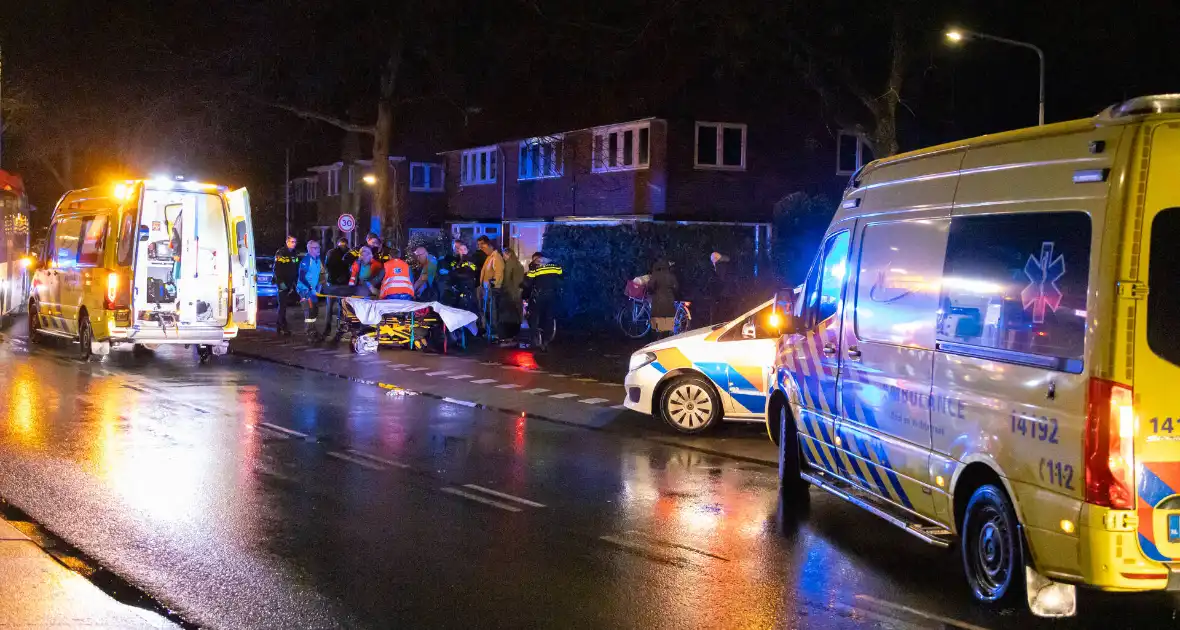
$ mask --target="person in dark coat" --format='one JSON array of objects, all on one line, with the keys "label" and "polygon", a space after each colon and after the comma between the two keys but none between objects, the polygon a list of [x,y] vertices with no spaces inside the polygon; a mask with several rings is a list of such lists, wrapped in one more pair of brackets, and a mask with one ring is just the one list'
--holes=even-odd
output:
[{"label": "person in dark coat", "polygon": [[296,250],[297,240],[295,236],[290,235],[286,237],[285,247],[280,248],[275,252],[274,279],[278,289],[277,301],[278,309],[278,315],[276,330],[278,334],[287,335],[291,334],[287,320],[287,305],[296,295],[296,284],[300,259]]},{"label": "person in dark coat", "polygon": [[503,285],[500,293],[499,318],[501,345],[507,347],[517,346],[522,320],[522,288],[525,277],[525,270],[519,258],[513,249],[507,247],[504,251],[504,266]]},{"label": "person in dark coat", "polygon": [[652,326],[658,335],[672,334],[679,290],[677,278],[672,272],[670,263],[662,259],[654,263],[647,287],[652,303],[651,320]]},{"label": "person in dark coat", "polygon": [[705,296],[709,324],[715,324],[727,322],[731,317],[729,306],[730,298],[729,258],[718,252],[711,252],[710,261],[711,266],[705,288]]}]

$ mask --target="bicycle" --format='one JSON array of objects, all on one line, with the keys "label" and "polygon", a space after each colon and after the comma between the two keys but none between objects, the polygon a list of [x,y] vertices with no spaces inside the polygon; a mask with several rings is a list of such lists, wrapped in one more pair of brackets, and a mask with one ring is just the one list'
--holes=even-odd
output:
[{"label": "bicycle", "polygon": [[[622,307],[616,317],[621,330],[628,337],[634,339],[642,338],[651,331],[651,302],[649,298],[640,299],[629,297],[629,303]],[[679,334],[688,330],[692,319],[690,308],[691,302],[685,301],[677,301],[672,334]]]}]

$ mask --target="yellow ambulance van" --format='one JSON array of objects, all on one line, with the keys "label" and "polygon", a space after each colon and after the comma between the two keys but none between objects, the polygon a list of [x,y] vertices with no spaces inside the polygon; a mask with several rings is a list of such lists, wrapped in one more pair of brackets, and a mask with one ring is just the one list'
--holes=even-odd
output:
[{"label": "yellow ambulance van", "polygon": [[163,344],[196,345],[201,361],[224,351],[240,329],[255,328],[257,306],[254,247],[248,194],[245,188],[231,191],[222,186],[164,178],[131,181],[67,192],[55,207],[39,269],[35,271],[28,311],[30,340],[36,341],[42,335],[64,337],[78,342],[81,358],[108,353],[113,344],[135,344],[150,348]]},{"label": "yellow ambulance van", "polygon": [[1039,616],[1069,616],[1076,612],[1076,586],[1126,592],[1180,589],[1180,94],[1134,98],[1091,118],[970,139],[875,161],[853,176],[778,341],[767,412],[767,430],[778,443],[784,500],[801,499],[809,484],[837,495],[932,545],[958,548],[970,588],[986,604],[1023,596]]}]

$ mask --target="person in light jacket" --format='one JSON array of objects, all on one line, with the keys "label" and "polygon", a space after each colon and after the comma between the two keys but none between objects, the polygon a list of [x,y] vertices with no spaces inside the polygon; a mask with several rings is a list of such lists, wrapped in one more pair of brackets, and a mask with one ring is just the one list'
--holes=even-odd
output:
[{"label": "person in light jacket", "polygon": [[486,236],[480,236],[477,240],[478,249],[486,256],[480,274],[481,295],[480,300],[484,317],[484,324],[489,336],[494,337],[497,331],[498,308],[499,298],[504,278],[504,259],[500,253]]}]

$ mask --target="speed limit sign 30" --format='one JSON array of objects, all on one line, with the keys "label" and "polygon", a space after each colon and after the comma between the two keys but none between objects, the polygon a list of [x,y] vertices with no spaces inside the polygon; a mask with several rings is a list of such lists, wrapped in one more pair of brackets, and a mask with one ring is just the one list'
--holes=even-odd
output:
[{"label": "speed limit sign 30", "polygon": [[339,230],[345,233],[350,233],[356,228],[356,221],[354,216],[350,214],[343,214],[338,218],[337,226]]}]

